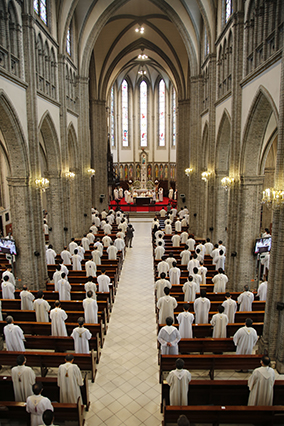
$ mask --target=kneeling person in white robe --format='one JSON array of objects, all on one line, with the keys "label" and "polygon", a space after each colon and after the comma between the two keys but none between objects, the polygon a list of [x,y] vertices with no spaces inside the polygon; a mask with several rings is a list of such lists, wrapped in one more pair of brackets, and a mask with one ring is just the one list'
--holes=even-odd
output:
[{"label": "kneeling person in white robe", "polygon": [[190,307],[188,303],[183,304],[183,312],[179,313],[179,314],[177,318],[179,325],[179,331],[182,339],[183,338],[191,338],[193,337],[192,328],[192,324],[194,320],[194,316],[193,314],[189,312],[189,307]]},{"label": "kneeling person in white robe", "polygon": [[273,406],[273,390],[275,379],[275,374],[273,369],[269,366],[270,362],[270,358],[267,356],[263,356],[260,362],[261,367],[255,369],[250,377],[248,381],[248,385],[250,392],[248,402],[248,406]]},{"label": "kneeling person in white robe", "polygon": [[92,335],[89,330],[83,327],[84,323],[84,319],[85,318],[82,317],[78,318],[78,323],[79,327],[76,327],[72,332],[71,336],[74,340],[75,353],[84,353],[89,354],[89,340],[91,339]]},{"label": "kneeling person in white robe", "polygon": [[48,409],[54,411],[54,409],[52,405],[50,400],[47,398],[42,396],[41,393],[43,389],[43,386],[41,382],[38,382],[33,385],[32,389],[34,394],[28,397],[26,403],[26,411],[31,414],[31,426],[37,426],[42,425],[43,422],[42,417],[43,412]]},{"label": "kneeling person in white robe", "polygon": [[256,331],[252,326],[253,322],[250,318],[247,318],[246,321],[245,326],[238,329],[236,333],[234,334],[233,339],[234,343],[237,348],[236,349],[236,354],[245,354],[249,355],[252,354],[253,347],[254,347],[257,342],[258,338]]},{"label": "kneeling person in white robe", "polygon": [[68,317],[66,313],[63,309],[60,308],[61,305],[59,301],[55,301],[55,308],[50,311],[51,327],[51,335],[54,336],[67,336],[67,331],[65,323],[65,321]]},{"label": "kneeling person in white robe", "polygon": [[170,406],[188,406],[188,386],[191,380],[191,373],[187,370],[183,369],[184,365],[184,361],[180,358],[176,360],[176,370],[172,370],[169,374],[166,379],[170,387]]},{"label": "kneeling person in white robe", "polygon": [[158,335],[158,340],[161,345],[161,354],[164,355],[177,355],[178,353],[178,342],[180,341],[181,337],[179,332],[176,327],[172,326],[173,322],[173,318],[171,317],[167,317],[166,320],[166,326],[162,327]]},{"label": "kneeling person in white robe", "polygon": [[24,342],[25,338],[22,329],[18,326],[13,323],[14,321],[12,316],[7,316],[6,319],[7,325],[3,328],[7,349],[9,351],[15,351],[24,352],[25,350]]},{"label": "kneeling person in white robe", "polygon": [[25,356],[21,354],[17,358],[17,366],[11,369],[11,373],[13,385],[15,400],[17,402],[25,402],[29,396],[33,394],[32,387],[36,380],[36,376],[34,372],[31,367],[26,366],[26,360]]},{"label": "kneeling person in white robe", "polygon": [[224,308],[221,304],[216,308],[218,309],[218,313],[212,316],[212,318],[210,322],[213,327],[213,338],[226,338],[227,336],[227,330],[228,318],[226,314],[224,314]]},{"label": "kneeling person in white robe", "polygon": [[83,382],[81,372],[79,368],[76,364],[73,364],[74,360],[74,354],[67,354],[65,358],[65,363],[60,365],[58,370],[58,374],[57,383],[60,388],[60,403],[77,403],[78,398],[81,397],[81,391],[80,387],[83,386]]}]

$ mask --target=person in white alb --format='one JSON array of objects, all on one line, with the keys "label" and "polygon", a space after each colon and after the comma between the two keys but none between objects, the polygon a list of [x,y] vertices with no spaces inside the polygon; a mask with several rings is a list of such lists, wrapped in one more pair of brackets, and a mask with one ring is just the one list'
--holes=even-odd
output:
[{"label": "person in white alb", "polygon": [[3,330],[5,338],[6,346],[8,351],[13,351],[24,352],[25,350],[24,342],[25,340],[24,334],[21,328],[13,323],[15,322],[14,321],[12,316],[7,316],[6,319],[7,324],[4,328]]},{"label": "person in white alb", "polygon": [[192,275],[189,275],[188,279],[184,284],[182,290],[184,294],[184,301],[187,302],[194,302],[196,298],[197,286],[196,282],[194,281]]},{"label": "person in white alb", "polygon": [[60,403],[77,403],[79,397],[81,397],[81,391],[80,387],[83,386],[82,374],[78,366],[74,362],[74,354],[67,354],[65,358],[65,363],[60,365],[58,371],[57,383],[60,389]]},{"label": "person in white alb", "polygon": [[85,264],[86,276],[89,277],[89,276],[96,277],[96,273],[97,269],[96,264],[92,259],[93,259],[92,254],[89,259]]},{"label": "person in white alb", "polygon": [[84,236],[81,241],[81,243],[85,251],[88,250],[89,250],[90,243],[89,239],[88,239],[86,234],[84,234]]},{"label": "person in white alb", "polygon": [[92,255],[92,260],[95,262],[96,266],[101,265],[101,261],[102,253],[99,247],[97,245],[91,253]]},{"label": "person in white alb", "polygon": [[194,303],[195,321],[196,324],[205,324],[209,322],[208,320],[208,316],[211,304],[210,300],[206,297],[206,292],[203,288],[200,292],[200,297],[196,299]]},{"label": "person in white alb", "polygon": [[17,402],[25,402],[29,396],[33,394],[32,387],[36,380],[36,376],[32,368],[25,365],[26,361],[25,355],[21,354],[17,356],[17,366],[11,369],[11,374],[13,385],[15,400]]},{"label": "person in white alb", "polygon": [[260,362],[261,367],[255,369],[252,374],[248,380],[248,385],[250,392],[248,402],[248,406],[273,406],[273,391],[275,379],[275,374],[273,369],[269,366],[270,362],[270,358],[267,356],[263,356]]},{"label": "person in white alb", "polygon": [[71,293],[70,295],[71,290],[71,286],[67,279],[65,272],[61,273],[61,278],[58,282],[57,284],[57,288],[59,293],[59,300],[71,300]]},{"label": "person in white alb", "polygon": [[247,318],[244,327],[239,328],[233,337],[233,340],[236,347],[236,354],[245,354],[249,355],[252,354],[253,347],[254,347],[257,342],[258,338],[256,330],[252,327],[253,321],[249,318]]},{"label": "person in white alb", "polygon": [[90,291],[87,292],[87,297],[83,300],[83,304],[84,312],[85,323],[89,324],[92,323],[97,324],[98,322],[98,307],[97,302],[96,300],[92,298],[93,293]]},{"label": "person in white alb", "polygon": [[92,335],[88,329],[84,327],[84,319],[85,318],[82,317],[78,318],[78,327],[74,328],[72,332],[71,336],[74,340],[74,343],[75,353],[84,353],[88,354],[89,352],[89,340],[91,339]]},{"label": "person in white alb", "polygon": [[218,269],[218,274],[215,275],[212,279],[212,281],[214,285],[213,292],[217,293],[226,291],[226,285],[228,281],[228,277],[224,274],[224,270],[221,268]]},{"label": "person in white alb", "polygon": [[87,294],[90,290],[93,293],[92,298],[96,300],[96,295],[97,287],[95,283],[95,277],[89,277],[88,281],[84,284],[84,288],[86,292],[86,296],[87,298]]},{"label": "person in white alb", "polygon": [[218,313],[212,316],[212,318],[210,322],[213,327],[213,338],[226,338],[227,336],[227,330],[228,318],[226,314],[224,314],[224,308],[221,304],[216,308],[218,309]]},{"label": "person in white alb", "polygon": [[21,303],[21,310],[34,310],[33,302],[35,298],[35,297],[28,289],[26,285],[25,286],[24,284],[23,289],[20,293]]},{"label": "person in white alb", "polygon": [[181,261],[181,265],[188,265],[188,263],[191,257],[191,253],[190,250],[189,250],[187,245],[186,244],[184,250],[180,252]]},{"label": "person in white alb", "polygon": [[106,252],[107,251],[109,261],[110,260],[117,260],[117,256],[118,250],[117,248],[111,240],[110,246],[107,248]]},{"label": "person in white alb", "polygon": [[99,287],[98,291],[101,292],[109,292],[109,286],[111,282],[110,278],[107,274],[106,276],[106,272],[105,268],[102,268],[101,271],[101,276],[100,274],[97,278],[97,282]]},{"label": "person in white alb", "polygon": [[4,278],[4,276],[8,276],[9,278],[9,282],[11,282],[14,286],[15,288],[16,286],[16,281],[14,276],[12,272],[12,269],[10,265],[7,265],[6,267],[6,271],[3,272],[2,277],[2,281]]},{"label": "person in white alb", "polygon": [[165,319],[166,326],[162,327],[160,330],[157,338],[159,343],[161,344],[161,354],[164,355],[177,355],[178,353],[178,342],[180,341],[181,337],[179,332],[176,327],[173,326],[173,318],[170,316]]},{"label": "person in white alb", "polygon": [[259,295],[259,300],[262,301],[266,301],[267,295],[268,282],[267,281],[263,281],[259,286],[257,294],[258,297]]},{"label": "person in white alb", "polygon": [[43,388],[42,382],[38,382],[33,385],[32,389],[34,394],[28,397],[26,403],[26,411],[31,414],[31,426],[38,426],[43,424],[42,416],[45,410],[49,409],[55,411],[49,399],[41,395]]},{"label": "person in white alb", "polygon": [[74,251],[74,254],[72,256],[72,264],[73,270],[82,270],[81,261],[82,263],[82,258],[78,253],[78,249],[77,247]]},{"label": "person in white alb", "polygon": [[34,302],[34,306],[36,317],[36,321],[39,322],[49,322],[48,312],[49,312],[51,308],[49,304],[45,299],[44,301],[44,294],[42,290],[39,290],[37,294]]},{"label": "person in white alb", "polygon": [[191,373],[187,370],[183,369],[184,365],[184,361],[179,358],[176,361],[176,369],[171,371],[167,377],[166,380],[170,387],[170,406],[188,406],[188,390],[189,384],[191,380]]},{"label": "person in white alb", "polygon": [[252,304],[254,300],[254,295],[253,293],[249,291],[249,287],[246,284],[244,287],[244,291],[239,295],[237,301],[240,306],[239,309],[239,311],[252,311]]},{"label": "person in white alb", "polygon": [[212,243],[210,242],[210,238],[207,238],[206,241],[205,245],[204,243],[205,249],[205,255],[209,255],[211,256],[212,251],[214,247]]},{"label": "person in white alb", "polygon": [[65,323],[65,321],[68,317],[65,311],[59,307],[61,306],[59,301],[55,301],[55,308],[50,311],[51,327],[51,335],[54,336],[67,336],[67,331]]},{"label": "person in white alb", "polygon": [[158,301],[159,299],[159,298],[164,296],[165,295],[164,290],[165,287],[171,288],[172,287],[170,281],[166,280],[166,275],[165,273],[161,273],[161,278],[155,282],[156,297]]},{"label": "person in white alb", "polygon": [[178,285],[180,284],[180,277],[181,273],[180,269],[176,266],[178,264],[174,261],[173,260],[172,267],[169,271],[169,276],[171,285],[175,284]]},{"label": "person in white alb", "polygon": [[46,261],[47,265],[55,264],[56,253],[53,249],[53,247],[50,243],[46,252]]},{"label": "person in white alb", "polygon": [[15,299],[15,294],[14,296],[15,291],[15,287],[9,279],[9,276],[5,275],[7,276],[4,276],[3,281],[1,285],[2,291],[2,298],[5,299]]},{"label": "person in white alb", "polygon": [[174,318],[174,310],[177,306],[177,302],[175,298],[171,296],[169,296],[170,290],[167,286],[164,289],[164,296],[160,297],[157,303],[157,307],[159,310],[159,324],[164,324],[166,321],[166,317],[170,317]]},{"label": "person in white alb", "polygon": [[183,338],[191,338],[193,337],[192,328],[192,324],[194,321],[194,315],[188,311],[190,307],[188,303],[183,304],[183,312],[179,313],[178,317],[177,315],[177,320],[179,324],[179,331],[182,339]]},{"label": "person in white alb", "polygon": [[[67,246],[65,246],[63,251],[61,253],[61,258],[65,266],[66,265],[71,265],[71,260],[72,256],[70,252],[70,251],[67,250]],[[75,242],[76,246],[78,245]]]},{"label": "person in white alb", "polygon": [[72,256],[74,254],[74,250],[78,247],[78,244],[76,243],[74,238],[72,238],[70,243],[69,244],[69,251]]},{"label": "person in white alb", "polygon": [[162,256],[163,257],[165,252],[165,248],[163,246],[161,241],[160,241],[154,251],[155,255],[155,260],[162,260]]},{"label": "person in white alb", "polygon": [[228,317],[228,322],[230,323],[234,323],[235,321],[235,314],[237,310],[237,305],[236,301],[232,299],[230,293],[228,292],[226,292],[225,297],[226,300],[222,303],[222,305],[224,308],[224,312]]},{"label": "person in white alb", "polygon": [[160,277],[162,272],[163,272],[167,275],[170,268],[169,269],[169,264],[167,263],[165,259],[167,258],[164,256],[163,255],[162,261],[158,263],[157,268],[158,276]]}]

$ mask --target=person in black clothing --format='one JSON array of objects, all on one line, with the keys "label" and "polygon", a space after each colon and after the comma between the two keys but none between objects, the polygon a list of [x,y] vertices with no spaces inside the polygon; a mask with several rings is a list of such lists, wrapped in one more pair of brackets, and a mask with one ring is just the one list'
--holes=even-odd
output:
[{"label": "person in black clothing", "polygon": [[134,235],[134,231],[135,231],[131,224],[128,224],[128,226],[126,232],[126,247],[128,247],[132,248],[132,240]]}]

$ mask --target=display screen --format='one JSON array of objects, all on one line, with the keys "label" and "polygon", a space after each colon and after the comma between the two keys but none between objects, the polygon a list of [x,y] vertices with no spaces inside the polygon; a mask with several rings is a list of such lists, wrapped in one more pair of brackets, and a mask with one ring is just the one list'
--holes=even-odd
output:
[{"label": "display screen", "polygon": [[271,242],[272,238],[270,237],[266,237],[268,238],[264,238],[256,239],[255,248],[255,254],[266,252],[270,252],[271,248]]},{"label": "display screen", "polygon": [[14,240],[10,239],[2,239],[1,237],[0,242],[0,253],[10,254],[14,255],[18,254],[16,252],[16,245]]}]

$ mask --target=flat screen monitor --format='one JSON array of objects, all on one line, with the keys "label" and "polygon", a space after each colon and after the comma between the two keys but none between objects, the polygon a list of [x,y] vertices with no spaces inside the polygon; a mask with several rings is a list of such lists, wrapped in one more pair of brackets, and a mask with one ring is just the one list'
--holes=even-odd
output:
[{"label": "flat screen monitor", "polygon": [[0,253],[15,255],[17,254],[16,251],[16,245],[14,240],[10,239],[1,238],[0,241]]},{"label": "flat screen monitor", "polygon": [[270,252],[271,248],[271,242],[272,238],[270,237],[266,237],[268,238],[264,238],[256,239],[255,248],[254,253],[255,251],[255,254],[266,252]]}]

